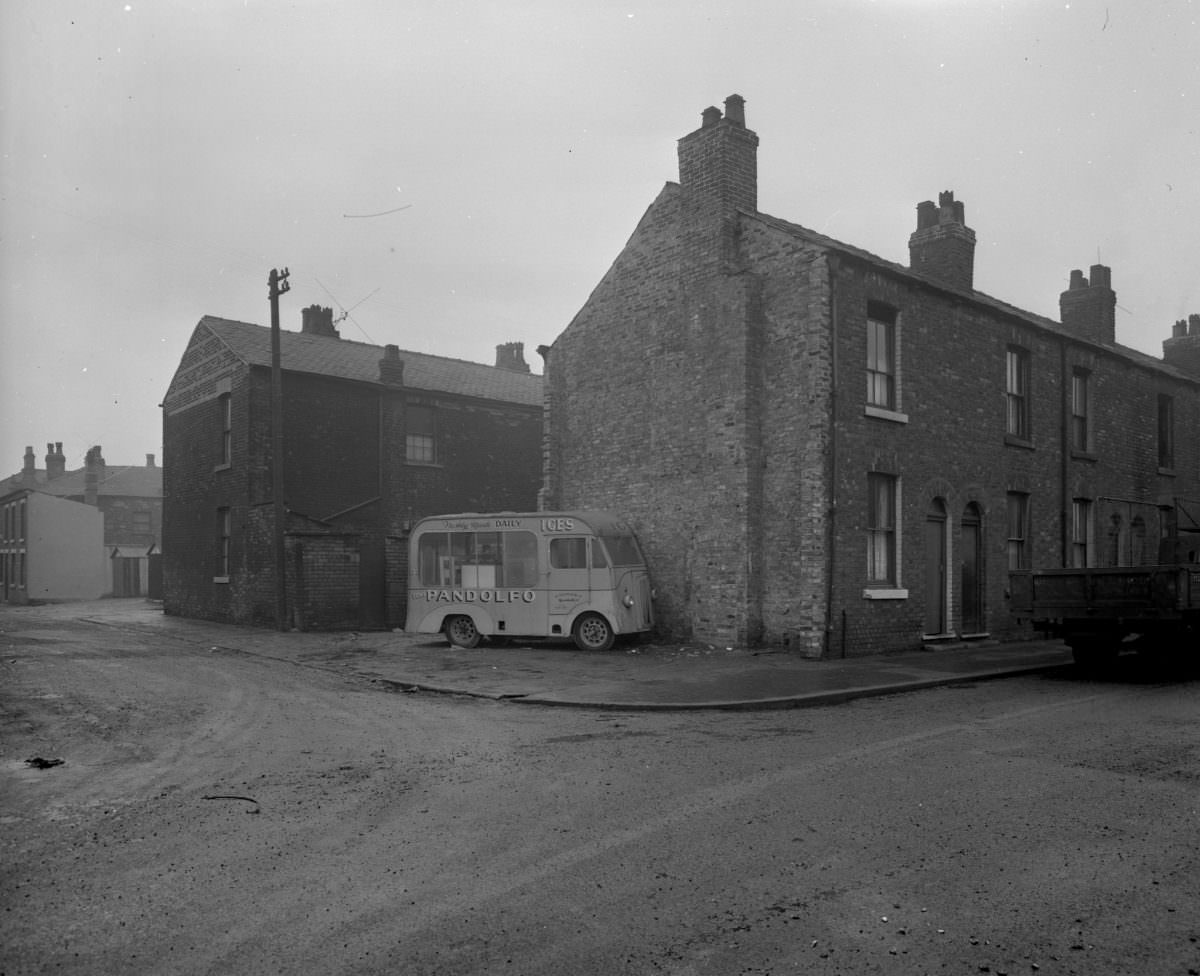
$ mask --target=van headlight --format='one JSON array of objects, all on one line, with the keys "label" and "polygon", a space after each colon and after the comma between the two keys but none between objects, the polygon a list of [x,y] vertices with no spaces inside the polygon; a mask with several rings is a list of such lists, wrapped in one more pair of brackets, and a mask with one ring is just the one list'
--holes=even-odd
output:
[{"label": "van headlight", "polygon": [[628,593],[624,595],[622,601],[623,605],[627,608],[632,608],[634,605],[634,599]]}]

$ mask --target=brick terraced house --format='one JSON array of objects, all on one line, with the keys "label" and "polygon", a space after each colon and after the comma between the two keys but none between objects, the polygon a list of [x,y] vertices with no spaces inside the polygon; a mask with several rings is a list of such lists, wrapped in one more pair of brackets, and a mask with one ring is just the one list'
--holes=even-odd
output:
[{"label": "brick terraced house", "polygon": [[757,210],[756,134],[745,126],[744,100],[734,94],[678,143],[679,182],[666,184],[581,310],[547,351],[545,467],[540,505],[548,509],[603,507],[630,518],[646,550],[658,596],[655,617],[675,637],[787,647],[806,656],[840,657],[916,648],[926,641],[1023,637],[1005,607],[1009,568],[1152,563],[1173,497],[1200,496],[1200,315],[1176,324],[1160,360],[1116,343],[1111,269],[1101,265],[1069,274],[1056,323],[973,289],[974,234],[952,192],[919,204],[906,267]]},{"label": "brick terraced house", "polygon": [[454,511],[525,510],[535,505],[541,469],[542,377],[529,372],[520,342],[497,347],[497,367],[344,340],[337,333],[330,308],[304,308],[301,332],[281,331],[285,607],[280,621],[272,462],[271,329],[206,315],[197,325],[163,401],[165,504],[164,611],[169,614],[239,623],[311,629],[380,628],[404,625],[408,529],[421,516]]},{"label": "brick terraced house", "polygon": [[37,467],[33,447],[26,447],[22,471],[0,481],[0,599],[7,602],[140,596],[159,597],[159,569],[162,517],[162,470],[148,453],[145,465],[109,465],[99,445],[87,450],[83,467],[68,470],[62,442],[48,443],[44,469]]}]

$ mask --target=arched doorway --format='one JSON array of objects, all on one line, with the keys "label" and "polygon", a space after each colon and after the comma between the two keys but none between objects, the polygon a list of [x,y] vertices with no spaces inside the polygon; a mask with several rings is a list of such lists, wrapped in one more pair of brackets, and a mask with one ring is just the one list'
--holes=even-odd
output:
[{"label": "arched doorway", "polygon": [[967,635],[985,632],[983,547],[982,534],[982,513],[978,505],[973,502],[966,506],[961,521],[960,534],[962,610],[961,631]]},{"label": "arched doorway", "polygon": [[947,562],[947,512],[945,502],[940,498],[934,498],[927,513],[925,525],[924,555],[925,563],[925,610],[924,631],[927,636],[940,635],[947,632],[946,566]]}]

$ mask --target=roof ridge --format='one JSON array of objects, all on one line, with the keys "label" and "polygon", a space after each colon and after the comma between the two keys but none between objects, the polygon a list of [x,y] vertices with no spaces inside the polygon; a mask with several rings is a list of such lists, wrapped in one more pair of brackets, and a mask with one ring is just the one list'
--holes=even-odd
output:
[{"label": "roof ridge", "polygon": [[[486,363],[441,354],[408,349],[397,346],[401,354],[420,356],[451,363],[459,363],[464,365],[502,371],[511,375],[524,377],[529,376],[541,378],[542,374],[528,373]],[[308,341],[316,341],[336,343],[340,346],[353,345],[383,351],[388,344],[371,343],[340,337],[317,335],[285,329],[280,329],[281,335],[302,338]],[[209,320],[235,326],[271,331],[270,327],[252,323],[205,314],[201,322]]]}]

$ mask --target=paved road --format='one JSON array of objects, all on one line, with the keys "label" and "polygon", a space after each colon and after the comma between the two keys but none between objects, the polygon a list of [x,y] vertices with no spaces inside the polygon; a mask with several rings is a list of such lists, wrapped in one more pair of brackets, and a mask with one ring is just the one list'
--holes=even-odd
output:
[{"label": "paved road", "polygon": [[[173,641],[168,635],[0,613],[2,668],[3,973],[518,973],[523,974],[974,973],[1183,974],[1200,971],[1200,820],[1200,713],[1197,682],[1130,670],[1097,682],[1062,672],[799,711],[752,713],[600,713],[389,693],[350,676]],[[65,763],[38,772],[22,761],[38,755]]]}]

